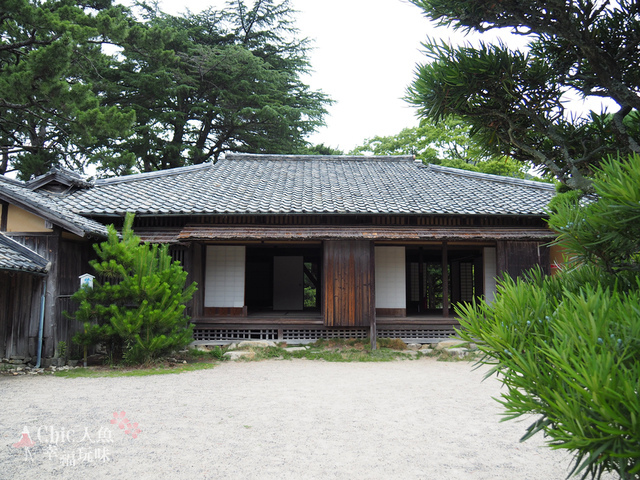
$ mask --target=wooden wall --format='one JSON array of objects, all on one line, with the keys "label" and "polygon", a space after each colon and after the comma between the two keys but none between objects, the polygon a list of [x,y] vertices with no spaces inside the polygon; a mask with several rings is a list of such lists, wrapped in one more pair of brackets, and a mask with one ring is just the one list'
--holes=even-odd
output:
[{"label": "wooden wall", "polygon": [[521,275],[525,271],[539,264],[545,274],[550,274],[550,263],[549,248],[543,243],[535,241],[497,241],[497,272],[499,276],[505,271],[514,278]]},{"label": "wooden wall", "polygon": [[[51,267],[46,277],[45,318],[44,322],[42,358],[55,356],[57,344],[63,340],[70,350],[73,335],[83,327],[80,323],[65,316],[64,311],[73,313],[77,307],[69,298],[79,287],[79,276],[84,273],[90,273],[89,260],[95,256],[90,242],[78,239],[78,241],[62,238],[59,230],[51,234],[28,234],[11,237],[28,247],[51,262]],[[12,335],[22,335],[28,330],[29,342],[20,341],[10,355],[35,356],[37,353],[37,342],[41,293],[39,287],[29,286],[29,282],[41,285],[41,280],[35,277],[35,280],[20,280],[13,288],[21,291],[12,295],[24,296],[24,300],[13,302],[11,322],[13,322]],[[37,308],[24,306],[30,301],[33,306],[37,304]],[[4,308],[4,302],[0,302],[0,308]]]},{"label": "wooden wall", "polygon": [[37,352],[37,345],[42,289],[44,276],[18,272],[0,271],[0,357],[7,358],[14,355],[27,356],[35,356]]},{"label": "wooden wall", "polygon": [[371,241],[325,241],[324,245],[323,266],[324,287],[323,296],[323,308],[324,322],[326,326],[367,326],[374,321],[375,315],[374,249]]}]

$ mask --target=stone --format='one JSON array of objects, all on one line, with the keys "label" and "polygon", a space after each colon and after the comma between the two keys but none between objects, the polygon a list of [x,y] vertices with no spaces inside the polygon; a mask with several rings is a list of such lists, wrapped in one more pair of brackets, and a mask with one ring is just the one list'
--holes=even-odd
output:
[{"label": "stone", "polygon": [[261,348],[274,347],[276,346],[275,342],[271,341],[259,340],[257,341],[243,341],[239,343],[238,348]]},{"label": "stone", "polygon": [[233,350],[238,348],[238,344],[234,342],[234,343],[229,344],[227,347],[228,350]]},{"label": "stone", "polygon": [[431,348],[421,348],[420,352],[424,355],[432,355],[435,350]]},{"label": "stone", "polygon": [[459,346],[460,345],[464,343],[462,340],[457,340],[453,339],[455,340],[445,340],[440,342],[436,344],[435,349],[438,350],[444,349],[448,349]]},{"label": "stone", "polygon": [[296,347],[286,347],[285,350],[289,352],[302,351],[306,351],[307,349],[306,347],[298,346]]},{"label": "stone", "polygon": [[477,351],[478,349],[478,348],[477,344],[473,343],[469,343],[467,348],[471,351]]},{"label": "stone", "polygon": [[468,353],[468,349],[464,348],[450,348],[446,350],[447,353],[452,356],[456,355],[460,358],[461,358],[465,357]]},{"label": "stone", "polygon": [[422,345],[417,343],[410,343],[408,344],[407,345],[407,349],[410,350],[415,351],[420,350],[420,349]]},{"label": "stone", "polygon": [[255,356],[255,352],[249,350],[247,351],[230,351],[223,354],[223,358],[224,357],[230,360],[236,360],[244,358],[249,359],[253,359]]}]

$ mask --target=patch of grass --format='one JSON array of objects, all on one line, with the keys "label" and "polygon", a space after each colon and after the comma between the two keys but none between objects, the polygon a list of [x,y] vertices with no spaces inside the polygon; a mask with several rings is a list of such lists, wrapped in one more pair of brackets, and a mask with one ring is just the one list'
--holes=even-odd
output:
[{"label": "patch of grass", "polygon": [[290,351],[280,347],[253,348],[255,355],[253,359],[246,359],[246,361],[256,361],[270,359],[296,359],[319,360],[331,362],[376,362],[391,361],[401,359],[417,359],[421,354],[416,355],[408,354],[386,348],[380,348],[371,352],[369,339],[321,339],[310,345],[306,350]]},{"label": "patch of grass", "polygon": [[118,377],[141,376],[171,374],[175,374],[213,368],[218,364],[212,363],[201,362],[201,363],[184,364],[172,366],[159,365],[154,367],[150,367],[134,369],[121,367],[96,367],[80,368],[55,372],[54,375],[58,377],[70,378],[93,377]]},{"label": "patch of grass", "polygon": [[393,339],[389,338],[377,338],[377,344],[378,348],[387,348],[395,350],[406,350],[407,346],[403,340],[396,338]]},{"label": "patch of grass", "polygon": [[224,350],[219,346],[215,346],[209,350],[204,350],[196,348],[190,348],[180,357],[186,357],[187,359],[198,360],[214,359],[219,360],[223,359]]}]

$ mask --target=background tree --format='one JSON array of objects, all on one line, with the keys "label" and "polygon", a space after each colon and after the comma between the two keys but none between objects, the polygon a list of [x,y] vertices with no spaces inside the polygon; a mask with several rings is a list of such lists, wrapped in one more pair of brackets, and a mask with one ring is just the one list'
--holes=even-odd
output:
[{"label": "background tree", "polygon": [[90,262],[97,276],[92,288],[83,287],[71,297],[80,304],[74,318],[84,323],[85,332],[76,335],[73,340],[80,345],[89,346],[104,344],[112,361],[140,364],[184,347],[193,340],[192,329],[188,316],[184,315],[185,305],[191,298],[196,289],[196,283],[186,286],[187,274],[177,262],[173,262],[168,252],[168,245],[156,245],[142,244],[132,230],[133,214],[127,214],[120,239],[113,225],[108,226],[108,240],[94,247],[100,260]]},{"label": "background tree", "polygon": [[[606,156],[618,152],[640,152],[640,71],[637,67],[640,59],[640,4],[634,0],[607,2],[592,0],[555,0],[544,2],[509,0],[498,2],[487,2],[480,0],[411,0],[428,16],[441,24],[468,31],[484,32],[496,28],[509,28],[514,33],[532,38],[527,52],[512,50],[504,44],[454,47],[431,41],[424,46],[430,62],[420,67],[416,78],[408,90],[407,101],[419,107],[420,116],[438,121],[449,116],[460,117],[471,124],[473,136],[497,155],[506,155],[541,167],[571,188],[590,189],[589,176]],[[580,117],[572,116],[565,110],[565,103],[571,96],[608,98],[617,104],[616,113],[593,113]]]},{"label": "background tree", "polygon": [[134,117],[132,112],[102,106],[98,97],[92,89],[92,77],[106,58],[101,49],[103,43],[117,41],[127,34],[123,6],[112,6],[111,0],[90,0],[80,3],[69,0],[51,0],[40,2],[25,0],[5,0],[0,5],[0,132],[0,175],[17,169],[20,178],[25,179],[44,173],[56,165],[81,170],[87,158],[106,144],[127,134]]},{"label": "background tree", "polygon": [[[144,6],[144,21],[123,45],[121,64],[117,70],[110,69],[108,86],[119,86],[105,91],[109,105],[131,105],[137,116],[135,134],[117,147],[134,153],[139,162],[134,168],[143,171],[157,170],[216,160],[225,150],[252,153],[294,153],[307,145],[305,137],[322,124],[329,99],[320,92],[310,90],[299,78],[309,67],[307,58],[308,42],[297,38],[292,19],[293,11],[287,1],[258,0],[250,8],[241,0],[228,3],[224,11],[210,9],[200,13],[181,16],[166,15],[151,6]],[[117,161],[106,166],[112,172],[121,173],[135,166]]]},{"label": "background tree", "polygon": [[423,162],[474,171],[523,178],[530,178],[527,165],[507,157],[496,158],[490,154],[471,136],[469,126],[462,121],[452,117],[444,119],[438,123],[426,119],[421,122],[419,127],[406,128],[396,135],[383,137],[377,136],[367,140],[361,145],[352,150],[351,154],[396,155],[414,155]]}]

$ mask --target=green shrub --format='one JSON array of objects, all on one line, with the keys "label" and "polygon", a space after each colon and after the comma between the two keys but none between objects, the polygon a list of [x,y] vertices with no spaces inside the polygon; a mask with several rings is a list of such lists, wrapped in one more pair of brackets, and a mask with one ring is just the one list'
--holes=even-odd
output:
[{"label": "green shrub", "polygon": [[597,197],[584,200],[571,193],[553,203],[549,224],[560,233],[558,240],[567,251],[570,263],[554,277],[545,277],[538,269],[517,280],[506,277],[500,282],[493,303],[466,304],[457,308],[461,325],[458,333],[464,340],[476,342],[484,356],[479,362],[493,366],[488,375],[498,373],[506,388],[500,399],[506,410],[505,420],[532,413],[538,418],[527,430],[523,441],[541,430],[547,436],[551,447],[567,449],[575,453],[572,473],[599,478],[605,472],[614,471],[623,479],[640,478],[640,157],[632,156],[626,161],[609,159],[593,181]]},{"label": "green shrub", "polygon": [[184,313],[186,302],[190,300],[196,288],[195,283],[185,288],[187,274],[177,262],[173,262],[168,252],[168,246],[141,244],[139,239],[132,231],[133,215],[127,214],[122,232],[122,241],[112,225],[108,227],[108,240],[94,247],[100,260],[90,262],[97,275],[92,288],[83,287],[72,296],[80,305],[75,315],[76,319],[84,323],[85,331],[74,336],[74,343],[89,346],[104,343],[113,362],[123,361],[128,364],[140,364],[184,347],[192,341],[192,327],[188,317]]}]

